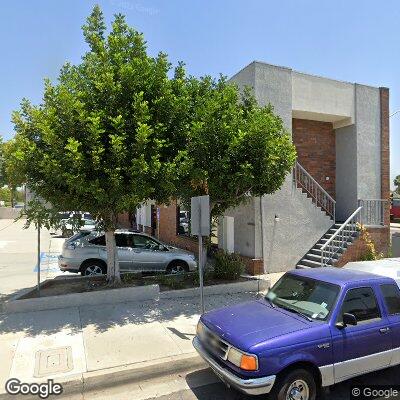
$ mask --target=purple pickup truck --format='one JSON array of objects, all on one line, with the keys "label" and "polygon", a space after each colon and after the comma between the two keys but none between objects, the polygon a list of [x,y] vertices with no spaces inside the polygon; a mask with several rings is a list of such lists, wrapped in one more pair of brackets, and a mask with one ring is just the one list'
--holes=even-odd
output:
[{"label": "purple pickup truck", "polygon": [[268,292],[265,298],[211,311],[202,315],[197,327],[197,334],[193,341],[194,347],[224,383],[245,393],[256,395],[269,393],[271,399],[284,400],[313,400],[319,397],[321,388],[373,371],[400,364],[400,291],[395,281],[391,278],[353,270],[334,268],[296,270],[286,273]]}]

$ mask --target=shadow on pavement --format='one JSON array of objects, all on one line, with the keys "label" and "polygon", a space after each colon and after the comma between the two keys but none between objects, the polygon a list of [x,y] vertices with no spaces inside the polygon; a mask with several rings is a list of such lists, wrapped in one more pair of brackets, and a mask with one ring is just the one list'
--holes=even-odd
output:
[{"label": "shadow on pavement", "polygon": [[[72,335],[89,326],[97,333],[105,332],[112,328],[131,324],[138,325],[153,323],[165,323],[185,319],[194,319],[189,322],[195,325],[200,312],[199,298],[180,298],[178,299],[165,299],[123,303],[109,305],[83,306],[70,308],[21,313],[7,314],[0,314],[0,333],[19,332],[23,331],[26,336],[35,336],[39,334],[50,334],[59,332],[62,328],[69,328]],[[209,296],[206,300],[206,310],[209,310],[256,298],[254,293],[242,293],[238,294]],[[179,331],[180,336],[184,336],[191,339],[186,333]],[[178,332],[169,330],[174,334],[178,334]]]},{"label": "shadow on pavement", "polygon": [[[200,387],[198,382],[203,382],[207,380],[207,374],[213,374],[209,368],[204,370],[196,371],[191,373],[186,376],[186,381],[190,389],[191,394],[182,395],[182,399],[212,400],[248,400],[252,399],[257,400],[262,399],[267,400],[268,396],[249,396],[228,388],[226,385],[221,382],[206,384]],[[400,385],[400,366],[397,366],[361,376],[330,387],[318,400],[350,400],[350,395],[352,387],[359,385],[367,386],[376,385]],[[400,395],[396,397],[390,397],[390,399],[400,399]],[[382,400],[387,398],[381,397]]]}]

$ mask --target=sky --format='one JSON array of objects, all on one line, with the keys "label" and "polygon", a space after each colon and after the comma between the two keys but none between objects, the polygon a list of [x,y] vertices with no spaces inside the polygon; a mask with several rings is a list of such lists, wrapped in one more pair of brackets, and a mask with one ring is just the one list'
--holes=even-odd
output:
[{"label": "sky", "polygon": [[[18,109],[21,99],[25,97],[36,103],[40,102],[43,91],[43,81],[45,77],[55,80],[61,66],[67,61],[77,64],[87,48],[82,36],[81,27],[95,4],[100,4],[109,25],[115,13],[125,14],[129,24],[145,35],[150,53],[155,55],[160,51],[166,52],[173,64],[183,60],[189,73],[196,76],[222,74],[229,77],[254,60],[285,66],[299,71],[346,81],[390,88],[390,112],[400,109],[400,2],[396,0],[265,0],[81,0],[0,0],[0,133],[6,140],[13,136],[13,126],[10,120],[12,111]],[[391,119],[391,177],[400,174],[400,112]]]}]

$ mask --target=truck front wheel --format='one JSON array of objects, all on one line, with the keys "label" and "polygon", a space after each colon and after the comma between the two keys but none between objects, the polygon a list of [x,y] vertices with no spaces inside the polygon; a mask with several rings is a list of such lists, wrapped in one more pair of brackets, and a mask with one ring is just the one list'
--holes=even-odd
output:
[{"label": "truck front wheel", "polygon": [[292,371],[281,377],[275,383],[271,392],[270,399],[273,400],[315,400],[316,398],[317,388],[315,379],[312,373],[304,369],[298,369]]}]

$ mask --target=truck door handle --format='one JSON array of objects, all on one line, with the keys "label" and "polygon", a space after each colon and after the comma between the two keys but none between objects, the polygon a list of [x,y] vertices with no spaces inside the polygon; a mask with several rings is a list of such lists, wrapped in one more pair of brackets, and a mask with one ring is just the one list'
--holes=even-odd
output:
[{"label": "truck door handle", "polygon": [[386,328],[381,328],[379,329],[380,333],[384,334],[389,332],[390,330],[390,328],[388,327],[384,327]]}]

